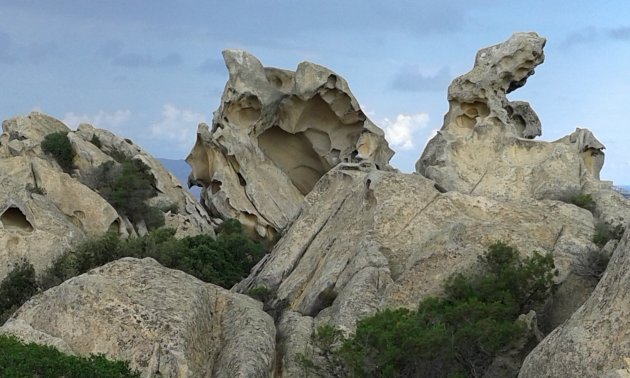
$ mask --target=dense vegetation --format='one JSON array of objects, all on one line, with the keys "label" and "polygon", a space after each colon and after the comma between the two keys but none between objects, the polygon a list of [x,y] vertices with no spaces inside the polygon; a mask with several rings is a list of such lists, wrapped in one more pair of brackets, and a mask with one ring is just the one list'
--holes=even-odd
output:
[{"label": "dense vegetation", "polygon": [[28,262],[24,260],[17,263],[14,267],[0,284],[0,325],[4,323],[17,309],[21,305],[37,292],[38,286],[33,266]]},{"label": "dense vegetation", "polygon": [[107,360],[103,355],[94,355],[87,358],[63,354],[54,348],[33,343],[27,344],[20,342],[15,337],[0,336],[0,376],[5,378],[22,377],[83,378],[87,377],[98,378],[111,378],[140,377],[140,374],[131,370],[127,362]]},{"label": "dense vegetation", "polygon": [[265,250],[261,244],[250,239],[245,235],[242,225],[236,220],[227,220],[217,230],[218,234],[216,238],[205,235],[201,235],[179,239],[174,238],[175,231],[171,229],[161,229],[155,230],[141,237],[122,240],[112,232],[95,239],[86,241],[74,249],[63,254],[36,280],[32,265],[25,261],[18,264],[0,284],[0,325],[20,306],[38,290],[45,290],[96,267],[100,266],[123,257],[134,257],[138,258],[151,257],[167,267],[181,270],[202,280],[229,288],[249,274],[250,269],[264,256]]},{"label": "dense vegetation", "polygon": [[164,217],[161,210],[147,205],[147,200],[157,195],[157,191],[155,187],[155,179],[150,170],[142,161],[135,159],[128,159],[124,158],[119,163],[112,161],[106,162],[97,167],[83,182],[95,190],[113,206],[120,214],[128,217],[135,224],[143,219],[148,229],[155,229],[164,225]]},{"label": "dense vegetation", "polygon": [[64,171],[69,173],[74,167],[73,161],[74,155],[74,151],[70,142],[67,136],[67,132],[55,132],[47,135],[41,143],[41,147],[44,152],[50,154]]},{"label": "dense vegetation", "polygon": [[502,243],[495,243],[480,259],[482,273],[470,275],[457,274],[448,280],[443,297],[433,297],[422,300],[416,310],[400,309],[388,309],[358,321],[356,333],[346,338],[337,330],[329,325],[319,328],[312,336],[321,364],[317,364],[305,353],[298,358],[307,371],[326,369],[328,375],[362,377],[481,377],[498,354],[527,338],[525,326],[516,320],[519,315],[527,312],[535,305],[546,299],[551,293],[555,271],[553,260],[549,255],[536,254],[529,258],[521,258],[516,249]]}]

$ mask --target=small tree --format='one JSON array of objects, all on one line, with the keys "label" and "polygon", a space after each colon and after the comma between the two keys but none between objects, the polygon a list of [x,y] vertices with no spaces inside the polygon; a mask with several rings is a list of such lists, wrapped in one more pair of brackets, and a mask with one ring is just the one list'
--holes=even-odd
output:
[{"label": "small tree", "polygon": [[33,295],[36,293],[38,287],[33,266],[27,260],[20,260],[13,268],[5,278],[0,283],[0,325],[4,323],[15,311]]},{"label": "small tree", "polygon": [[74,157],[74,151],[70,142],[67,136],[67,132],[55,132],[47,135],[41,143],[41,147],[44,152],[51,155],[65,172],[71,172],[74,167],[73,161]]},{"label": "small tree", "polygon": [[[518,316],[549,296],[553,285],[553,278],[556,273],[551,256],[537,254],[525,259],[521,258],[516,249],[503,243],[495,243],[479,258],[482,268],[482,273],[470,275],[457,274],[447,281],[444,296],[439,298],[431,297],[421,301],[416,310],[402,309],[387,309],[358,321],[355,334],[342,340],[340,348],[330,351],[331,344],[318,345],[315,338],[320,336],[325,340],[333,340],[336,333],[327,330],[315,332],[313,345],[328,364],[332,364],[334,371],[345,371],[351,377],[481,377],[497,355],[515,341],[523,338],[526,331],[524,325],[517,321]],[[312,371],[324,369],[302,354],[297,358],[304,366]]]}]

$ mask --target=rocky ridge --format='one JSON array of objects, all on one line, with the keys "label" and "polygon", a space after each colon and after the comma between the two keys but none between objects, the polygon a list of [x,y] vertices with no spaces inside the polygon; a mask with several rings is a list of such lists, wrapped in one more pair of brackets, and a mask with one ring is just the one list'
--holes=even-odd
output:
[{"label": "rocky ridge", "polygon": [[[177,210],[166,212],[165,217],[167,225],[176,229],[179,236],[213,232],[213,221],[207,213],[181,185],[173,175],[164,169],[158,161],[132,142],[86,124],[73,131],[61,122],[44,114],[34,112],[28,115],[16,117],[2,122],[3,132],[0,136],[0,247],[0,279],[5,276],[13,263],[25,258],[32,263],[39,273],[59,255],[87,237],[100,235],[108,231],[115,231],[123,237],[146,233],[146,225],[141,222],[133,224],[127,217],[120,214],[99,194],[83,183],[94,169],[106,162],[115,162],[114,156],[123,156],[129,159],[138,159],[148,166],[155,181],[157,196],[151,199],[151,204],[157,207],[168,205]],[[76,168],[71,174],[64,172],[54,159],[43,152],[40,145],[46,136],[56,132],[66,133],[75,153],[73,161]],[[95,136],[99,141],[99,147],[92,143]]]},{"label": "rocky ridge", "polygon": [[[545,40],[534,33],[517,33],[505,42],[479,51],[472,71],[455,79],[449,88],[449,111],[439,133],[428,145],[417,164],[417,174],[402,174],[388,167],[392,153],[379,130],[360,110],[345,81],[335,73],[311,63],[301,63],[295,72],[266,67],[246,52],[230,50],[223,53],[230,76],[212,126],[202,124],[188,160],[192,167],[189,183],[203,187],[202,204],[213,217],[240,219],[256,237],[268,240],[281,236],[273,249],[231,293],[159,266],[152,260],[123,259],[77,277],[31,299],[0,330],[26,339],[49,343],[79,354],[104,351],[108,356],[129,360],[147,376],[159,371],[168,376],[217,376],[233,373],[241,376],[295,377],[304,375],[296,355],[312,348],[310,335],[319,325],[330,324],[352,333],[357,320],[389,307],[413,307],[426,296],[438,294],[450,274],[478,270],[477,257],[495,241],[506,241],[525,255],[536,253],[552,255],[559,270],[558,289],[542,313],[522,315],[534,331],[537,314],[543,329],[553,330],[527,358],[520,373],[522,377],[537,376],[538,369],[551,377],[570,372],[591,377],[619,370],[624,354],[624,263],[628,250],[630,202],[598,178],[604,159],[604,146],[585,128],[554,142],[534,140],[543,130],[534,110],[525,102],[507,100],[506,94],[522,86],[543,61]],[[600,283],[579,273],[587,256],[614,250],[613,258]],[[81,141],[90,140],[94,129],[84,125],[75,133],[84,152],[77,160],[78,171],[108,158]],[[627,226],[623,239],[601,248],[591,241],[599,224]],[[133,157],[136,145],[99,131],[104,146],[114,146]],[[263,306],[276,320],[261,312],[262,305],[239,294],[262,288],[272,293]],[[7,154],[28,150],[28,143],[18,144],[6,131],[0,141]],[[574,195],[589,195],[593,201],[592,212],[566,202]],[[504,364],[512,367],[496,376],[517,375],[519,359]],[[72,319],[83,332],[74,332],[63,320]],[[72,224],[80,234],[86,226]],[[102,301],[95,292],[108,294]],[[50,131],[60,126],[51,121]],[[165,336],[158,342],[154,333]],[[94,305],[98,315],[89,313]]]}]

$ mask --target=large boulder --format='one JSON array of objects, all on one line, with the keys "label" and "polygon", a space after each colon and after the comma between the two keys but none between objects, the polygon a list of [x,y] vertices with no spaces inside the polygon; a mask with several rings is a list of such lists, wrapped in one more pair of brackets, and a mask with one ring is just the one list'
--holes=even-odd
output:
[{"label": "large boulder", "polygon": [[[101,235],[109,231],[117,232],[122,238],[147,232],[145,224],[134,224],[126,217],[120,215],[89,183],[91,174],[102,164],[124,158],[141,160],[149,169],[155,180],[156,196],[150,199],[149,205],[165,209],[166,226],[177,229],[176,236],[207,234],[213,235],[214,222],[206,211],[158,161],[138,146],[105,130],[96,129],[89,125],[81,125],[77,131],[72,131],[61,122],[44,114],[34,112],[26,116],[19,116],[2,122],[3,132],[0,136],[0,229],[0,280],[5,277],[15,263],[24,259],[32,263],[38,273],[44,269],[61,254],[87,238]],[[66,133],[74,151],[74,164],[77,168],[69,174],[63,171],[54,158],[42,151],[40,144],[47,135],[56,132]]]},{"label": "large boulder", "polygon": [[17,156],[0,159],[0,280],[4,278],[15,263],[25,259],[32,263],[37,272],[41,272],[57,257],[87,237],[102,234],[110,230],[120,232],[121,219],[112,206],[100,196],[47,161],[34,156]]},{"label": "large boulder", "polygon": [[570,273],[578,256],[594,252],[597,248],[591,241],[593,230],[593,217],[589,211],[558,201],[501,201],[484,197],[467,195],[455,191],[443,193],[436,189],[434,182],[421,176],[378,170],[369,164],[352,164],[342,163],[322,177],[306,198],[299,215],[268,257],[252,270],[252,275],[237,285],[234,290],[244,292],[263,286],[275,293],[275,299],[267,304],[280,315],[278,327],[283,376],[298,376],[300,367],[296,363],[296,353],[304,352],[308,345],[310,333],[318,325],[329,323],[348,331],[354,330],[356,320],[382,309],[392,307],[415,307],[421,299],[441,292],[445,280],[452,274],[476,269],[477,259],[493,242],[504,241],[515,246],[526,256],[535,253],[552,254],[560,270],[559,281],[563,281]]},{"label": "large boulder", "polygon": [[449,110],[444,119],[444,125],[435,137],[430,141],[416,165],[416,172],[434,180],[446,190],[454,190],[468,194],[507,198],[566,199],[581,193],[586,179],[591,178],[597,180],[604,161],[603,146],[588,129],[578,129],[570,135],[554,142],[533,140],[542,133],[540,121],[528,103],[520,101],[508,101],[506,94],[524,85],[528,77],[532,75],[536,66],[544,61],[543,49],[546,40],[535,33],[516,33],[505,42],[480,50],[477,54],[474,67],[471,71],[455,79],[448,89]]},{"label": "large boulder", "polygon": [[627,367],[624,359],[630,357],[630,275],[630,227],[627,227],[625,234],[616,248],[605,273],[589,299],[562,325],[545,338],[527,357],[519,374],[520,378],[537,377],[599,377],[610,372]]},{"label": "large boulder", "polygon": [[250,298],[201,281],[180,271],[165,268],[150,258],[142,259],[124,258],[74,278],[31,299],[0,329],[1,333],[11,334],[29,342],[37,342],[55,346],[66,352],[83,356],[102,354],[112,359],[129,361],[132,368],[138,370],[146,377],[270,377],[275,357],[275,329],[271,317],[262,311],[261,304]]},{"label": "large boulder", "polygon": [[293,71],[265,67],[253,56],[241,50],[226,50],[223,54],[229,73],[229,78],[224,91],[219,109],[215,112],[211,128],[204,124],[199,125],[196,143],[187,159],[192,168],[189,183],[202,187],[202,202],[215,217],[239,219],[253,234],[264,239],[271,239],[279,231],[284,229],[297,213],[304,195],[308,194],[319,179],[334,166],[343,161],[369,161],[383,169],[388,168],[388,162],[393,154],[384,137],[384,133],[369,120],[352,94],[346,81],[334,72],[313,63],[303,62]]}]

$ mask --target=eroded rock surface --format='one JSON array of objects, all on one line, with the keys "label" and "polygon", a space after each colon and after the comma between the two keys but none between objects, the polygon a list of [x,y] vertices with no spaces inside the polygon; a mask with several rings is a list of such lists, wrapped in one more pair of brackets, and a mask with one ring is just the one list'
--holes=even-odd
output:
[{"label": "eroded rock surface", "polygon": [[415,307],[422,298],[440,292],[444,282],[453,273],[475,269],[478,257],[494,241],[504,241],[515,246],[524,254],[538,252],[552,254],[560,271],[559,282],[568,275],[577,256],[598,248],[590,241],[593,230],[593,218],[590,212],[558,201],[502,201],[455,192],[439,193],[433,182],[421,176],[376,170],[368,164],[341,164],[324,176],[307,196],[299,216],[275,247],[270,256],[253,269],[251,276],[236,286],[236,290],[243,292],[263,285],[277,294],[272,306],[283,311],[278,324],[283,377],[298,376],[300,367],[296,363],[296,353],[305,352],[312,328],[327,322],[348,331],[354,330],[356,320],[387,307]]},{"label": "eroded rock surface", "polygon": [[[61,122],[44,114],[34,112],[26,116],[19,116],[3,122],[3,132],[0,137],[0,280],[9,272],[13,264],[25,258],[40,272],[62,253],[86,238],[101,235],[108,231],[118,232],[122,237],[146,232],[146,225],[131,223],[127,218],[122,216],[100,195],[84,183],[90,175],[99,165],[114,160],[113,156],[139,159],[147,165],[155,179],[158,195],[150,200],[150,204],[157,207],[170,206],[170,210],[165,215],[167,226],[177,229],[176,236],[203,234],[213,234],[213,224],[209,215],[159,162],[131,141],[120,138],[105,130],[96,129],[88,125],[83,125],[73,132]],[[75,154],[74,163],[77,168],[71,174],[65,173],[51,156],[44,154],[40,146],[46,135],[55,132],[66,132]],[[93,144],[97,138],[99,146]]]},{"label": "eroded rock surface", "polygon": [[211,130],[205,123],[199,126],[196,143],[187,160],[192,167],[189,184],[203,186],[202,199],[205,205],[214,216],[238,219],[259,237],[269,239],[277,232],[284,229],[297,213],[303,198],[326,172],[341,162],[369,161],[385,170],[393,153],[384,138],[384,133],[366,117],[344,79],[330,70],[309,62],[302,63],[293,71],[265,67],[253,56],[241,50],[228,50],[223,53],[230,77],[224,91],[219,109],[215,112]]},{"label": "eroded rock surface", "polygon": [[510,198],[566,199],[582,192],[585,178],[599,179],[599,173],[604,162],[603,146],[588,129],[578,129],[570,135],[554,142],[533,140],[542,133],[540,121],[528,102],[507,100],[506,94],[524,85],[527,79],[544,60],[543,48],[546,40],[535,33],[517,33],[505,42],[480,50],[477,54],[474,67],[470,72],[455,79],[448,89],[449,110],[445,117],[443,127],[429,143],[416,165],[416,172],[434,180],[445,189],[476,195]]},{"label": "eroded rock surface", "polygon": [[270,377],[274,363],[275,331],[272,318],[262,311],[261,304],[250,298],[201,281],[180,271],[165,268],[150,258],[142,259],[124,258],[74,278],[31,299],[1,328],[0,332],[13,334],[27,341],[38,342],[56,346],[67,352],[84,356],[94,353],[104,353],[108,358],[129,361],[132,368],[139,370],[144,376],[183,377]]},{"label": "eroded rock surface", "polygon": [[615,251],[605,274],[588,300],[572,315],[570,319],[547,336],[527,357],[521,369],[519,377],[599,377],[627,367],[623,359],[630,356],[630,274],[630,226]]}]

